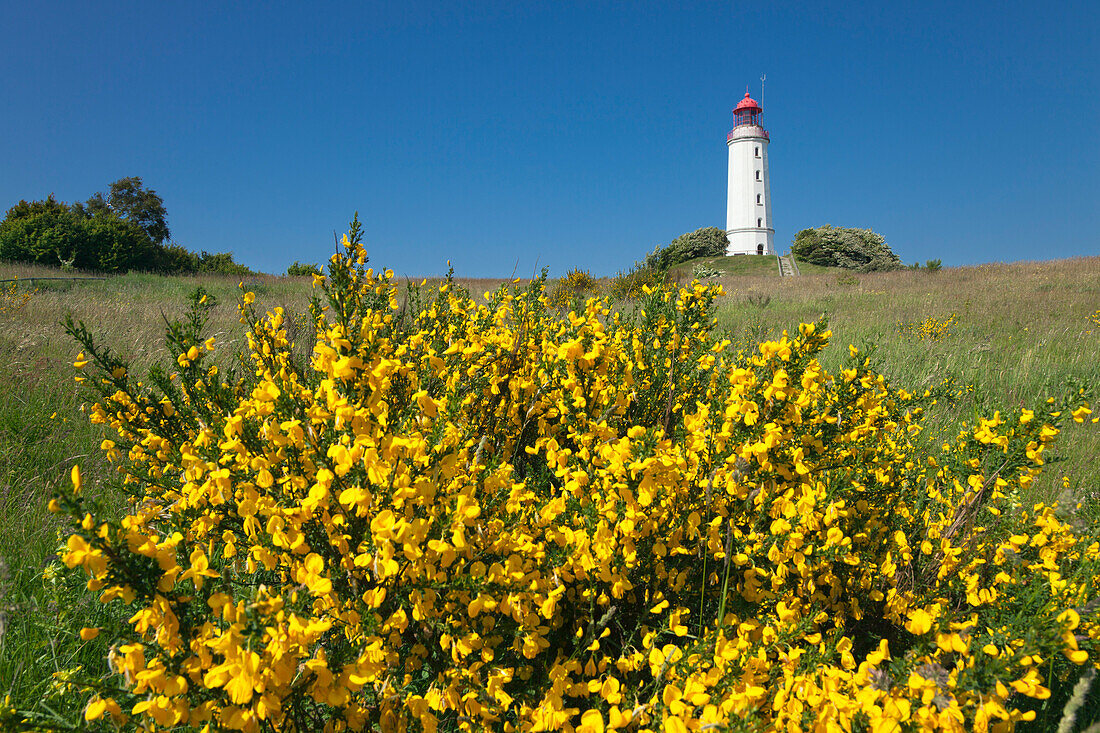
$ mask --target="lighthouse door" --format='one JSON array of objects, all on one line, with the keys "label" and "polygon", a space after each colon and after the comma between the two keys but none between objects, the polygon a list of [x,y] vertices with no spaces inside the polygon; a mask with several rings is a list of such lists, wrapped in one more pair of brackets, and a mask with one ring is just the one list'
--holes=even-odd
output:
[{"label": "lighthouse door", "polygon": [[760,243],[762,244],[758,244],[757,249],[757,254],[759,255],[763,255],[764,253],[764,244]]}]

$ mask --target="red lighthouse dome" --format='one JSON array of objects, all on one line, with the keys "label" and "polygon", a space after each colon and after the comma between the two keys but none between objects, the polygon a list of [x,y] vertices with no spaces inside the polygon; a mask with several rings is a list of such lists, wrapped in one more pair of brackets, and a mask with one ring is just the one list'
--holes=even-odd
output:
[{"label": "red lighthouse dome", "polygon": [[735,114],[750,112],[760,112],[763,110],[756,101],[751,98],[750,94],[747,90],[744,97],[733,110]]},{"label": "red lighthouse dome", "polygon": [[747,90],[744,97],[733,110],[735,118],[735,127],[743,125],[747,125],[762,126],[761,121],[762,109],[758,103],[751,96]]}]

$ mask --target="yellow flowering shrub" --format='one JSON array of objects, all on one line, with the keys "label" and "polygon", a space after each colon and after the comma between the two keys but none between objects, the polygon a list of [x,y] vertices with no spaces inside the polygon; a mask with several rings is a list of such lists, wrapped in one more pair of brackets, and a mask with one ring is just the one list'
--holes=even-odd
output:
[{"label": "yellow flowering shrub", "polygon": [[14,313],[24,307],[38,290],[36,289],[30,291],[20,290],[19,285],[18,278],[14,278],[8,285],[0,285],[0,315]]},{"label": "yellow flowering shrub", "polygon": [[919,322],[898,323],[898,333],[912,340],[914,339],[922,341],[937,342],[950,335],[952,326],[957,322],[957,315],[953,313],[942,320],[931,315]]},{"label": "yellow flowering shrub", "polygon": [[215,363],[217,344],[201,334],[208,304],[196,295],[190,318],[168,329],[175,363],[141,383],[80,326],[69,326],[85,348],[76,362],[100,396],[90,415],[113,432],[103,446],[134,498],[124,517],[112,519],[81,489],[79,473],[53,506],[77,522],[62,556],[104,603],[127,604],[129,621],[111,632],[111,670],[85,708],[86,720],[150,729],[311,730],[665,730],[1009,730],[1050,693],[1052,660],[1074,677],[1099,659],[1100,543],[1055,506],[1022,506],[1016,497],[1033,482],[1062,421],[1088,415],[1083,398],[982,419],[941,446],[921,433],[928,398],[894,388],[852,347],[847,368],[830,375],[817,360],[830,336],[824,324],[808,324],[741,357],[710,335],[716,287],[648,290],[635,312],[615,312],[600,298],[562,317],[549,308],[540,281],[526,289],[499,289],[479,305],[451,281],[403,300],[389,273],[368,271],[362,246],[348,241],[325,276],[316,275],[312,315],[316,340],[308,359],[294,354],[280,309],[260,316],[247,292],[239,305],[249,347],[234,370]]},{"label": "yellow flowering shrub", "polygon": [[555,307],[560,308],[567,306],[575,299],[584,299],[589,296],[598,294],[600,289],[599,284],[588,271],[577,268],[573,268],[561,279],[553,282],[547,290],[548,301]]},{"label": "yellow flowering shrub", "polygon": [[637,262],[628,272],[620,272],[613,277],[607,286],[607,294],[612,301],[619,301],[636,300],[645,296],[647,287],[651,289],[661,287],[666,281],[666,273]]}]

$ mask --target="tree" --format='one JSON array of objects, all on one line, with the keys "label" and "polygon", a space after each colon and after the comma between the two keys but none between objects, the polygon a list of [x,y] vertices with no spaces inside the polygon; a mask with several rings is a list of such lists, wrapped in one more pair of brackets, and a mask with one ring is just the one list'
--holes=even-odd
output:
[{"label": "tree", "polygon": [[8,210],[6,217],[0,224],[0,260],[25,262],[57,266],[63,261],[74,259],[77,267],[84,266],[84,258],[76,251],[82,249],[81,223],[64,203],[58,202],[51,193],[45,200],[31,201],[22,200]]},{"label": "tree", "polygon": [[19,261],[51,266],[59,265],[111,273],[124,273],[131,270],[167,272],[196,272],[199,268],[199,257],[181,248],[162,245],[169,235],[163,202],[154,191],[144,189],[139,177],[118,180],[111,185],[109,194],[96,193],[84,203],[64,204],[51,195],[40,201],[21,201],[10,208],[0,226],[0,260]]},{"label": "tree", "polygon": [[717,256],[724,256],[728,247],[728,239],[724,230],[714,227],[706,227],[681,235],[671,242],[669,247],[675,254],[676,259],[683,262],[700,257]]},{"label": "tree", "polygon": [[52,266],[65,265],[80,269],[107,272],[126,272],[133,269],[154,269],[159,247],[138,224],[124,219],[107,209],[85,208],[79,205],[69,206],[56,200],[52,194],[46,199],[32,202],[21,201],[10,209],[0,227],[0,260],[20,261]]},{"label": "tree", "polygon": [[728,245],[728,240],[724,230],[713,227],[705,227],[681,235],[663,248],[659,247],[647,256],[645,264],[652,269],[663,270],[678,264],[700,257],[725,255]]},{"label": "tree", "polygon": [[793,255],[801,261],[824,266],[839,267],[863,272],[897,270],[903,267],[901,260],[887,245],[884,236],[868,229],[844,228],[827,225],[811,229],[804,229],[796,234],[791,250]]},{"label": "tree", "polygon": [[286,275],[291,277],[306,276],[317,274],[321,274],[321,267],[316,263],[302,263],[296,260],[287,268]]},{"label": "tree", "polygon": [[180,273],[210,272],[238,276],[252,273],[247,267],[234,262],[231,253],[195,253],[177,245],[169,244],[170,234],[164,202],[154,190],[145,188],[141,178],[134,176],[112,182],[108,194],[96,193],[86,201],[69,205],[59,201],[51,194],[44,200],[30,202],[23,200],[10,208],[0,224],[0,259],[113,273],[123,273],[134,270],[171,274]]},{"label": "tree", "polygon": [[253,274],[247,266],[234,262],[232,253],[211,253],[204,250],[199,255],[198,271],[217,274],[239,276]]},{"label": "tree", "polygon": [[149,238],[146,232],[135,223],[112,215],[95,217],[85,222],[83,248],[89,264],[74,263],[75,266],[104,272],[125,273],[131,270],[156,270],[157,255],[161,248]]},{"label": "tree", "polygon": [[74,211],[88,219],[113,214],[140,227],[154,244],[162,245],[170,239],[170,231],[167,224],[167,213],[162,199],[154,190],[145,188],[141,177],[134,176],[120,179],[110,184],[110,191],[105,195],[100,192],[95,194],[83,204],[74,204]]},{"label": "tree", "polygon": [[199,255],[179,245],[170,244],[159,248],[153,270],[160,273],[171,274],[183,273],[190,274],[199,272]]}]

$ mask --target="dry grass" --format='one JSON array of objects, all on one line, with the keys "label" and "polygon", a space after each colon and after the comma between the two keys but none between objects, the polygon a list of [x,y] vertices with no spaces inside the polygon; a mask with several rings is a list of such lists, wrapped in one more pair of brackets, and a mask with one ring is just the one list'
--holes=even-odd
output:
[{"label": "dry grass", "polygon": [[[219,300],[212,314],[211,333],[232,340],[241,337],[236,307],[239,278],[209,275],[186,277],[166,277],[142,274],[132,274],[101,281],[41,281],[34,283],[38,290],[22,309],[0,321],[0,340],[12,345],[17,351],[35,353],[50,359],[70,361],[74,346],[59,323],[70,313],[76,321],[83,321],[118,353],[131,360],[139,367],[146,366],[158,355],[163,354],[164,321],[184,314],[188,292],[202,286]],[[301,312],[306,309],[310,292],[307,280],[261,275],[245,277],[245,287],[256,292],[258,300],[266,307],[282,306],[289,312]],[[16,269],[4,264],[0,269],[0,280]],[[29,276],[25,269],[18,275],[22,278]]]},{"label": "dry grass", "polygon": [[57,268],[33,264],[9,262],[2,262],[0,266],[0,280],[14,278],[25,279],[35,277],[102,277],[102,274],[80,270],[64,272]]}]

